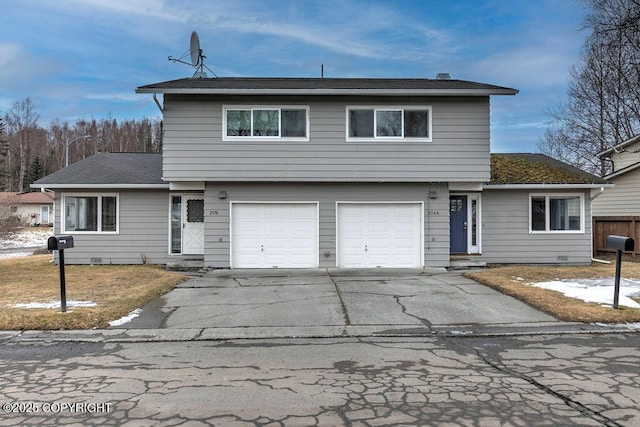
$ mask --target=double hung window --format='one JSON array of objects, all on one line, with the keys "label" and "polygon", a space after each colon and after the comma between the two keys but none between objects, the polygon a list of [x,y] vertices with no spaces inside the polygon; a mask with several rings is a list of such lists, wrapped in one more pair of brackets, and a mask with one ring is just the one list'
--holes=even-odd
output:
[{"label": "double hung window", "polygon": [[223,140],[244,139],[277,139],[308,140],[309,110],[307,106],[272,107],[225,106],[223,110],[224,121]]},{"label": "double hung window", "polygon": [[583,196],[578,194],[566,195],[540,195],[532,194],[530,197],[530,230],[532,233],[545,232],[584,232],[584,211]]},{"label": "double hung window", "polygon": [[118,198],[117,194],[101,194],[99,195],[63,195],[63,202],[64,215],[63,228],[63,232],[67,232],[118,233]]},{"label": "double hung window", "polygon": [[431,141],[431,107],[377,107],[353,106],[347,108],[347,140],[358,141],[358,140],[397,139],[420,141]]}]

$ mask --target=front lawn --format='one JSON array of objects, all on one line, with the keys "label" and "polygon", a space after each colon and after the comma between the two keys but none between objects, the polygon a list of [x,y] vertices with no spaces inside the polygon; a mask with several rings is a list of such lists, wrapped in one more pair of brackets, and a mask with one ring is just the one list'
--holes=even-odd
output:
[{"label": "front lawn", "polygon": [[[531,283],[568,279],[588,279],[615,278],[615,263],[609,264],[594,263],[590,266],[538,266],[524,265],[502,266],[493,267],[464,274],[466,276],[503,293],[517,298],[564,321],[592,323],[596,322],[611,323],[635,323],[640,322],[640,309],[621,306],[617,309],[597,303],[590,303],[577,299],[567,297],[558,292],[532,286]],[[640,262],[623,261],[622,268],[622,278],[640,279]],[[613,298],[613,287],[611,287],[611,298]],[[634,298],[639,303],[640,299]]]},{"label": "front lawn", "polygon": [[[146,265],[129,266],[107,265],[95,266],[81,265],[67,265],[65,270],[66,274],[66,301],[94,302],[94,307],[67,307],[67,313],[60,313],[60,293],[59,266],[50,263],[51,255],[42,255],[16,258],[0,259],[0,330],[47,330],[104,328],[109,326],[109,322],[121,318],[135,309],[168,292],[185,279],[184,275],[167,271],[162,267]],[[48,303],[56,301],[55,308],[39,309],[13,307],[17,304],[31,304]]]}]

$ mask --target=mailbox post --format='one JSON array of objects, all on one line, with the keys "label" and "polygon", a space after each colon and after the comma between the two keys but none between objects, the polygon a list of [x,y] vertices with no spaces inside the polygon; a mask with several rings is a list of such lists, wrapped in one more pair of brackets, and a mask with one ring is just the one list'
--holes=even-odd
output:
[{"label": "mailbox post", "polygon": [[625,236],[609,235],[606,240],[606,247],[617,250],[614,291],[613,308],[618,310],[621,267],[622,255],[623,251],[634,251],[634,239]]},{"label": "mailbox post", "polygon": [[64,250],[70,248],[74,247],[73,237],[68,235],[55,236],[49,237],[47,242],[48,250],[59,250],[60,285],[61,301],[61,312],[66,313],[66,288],[65,271]]}]

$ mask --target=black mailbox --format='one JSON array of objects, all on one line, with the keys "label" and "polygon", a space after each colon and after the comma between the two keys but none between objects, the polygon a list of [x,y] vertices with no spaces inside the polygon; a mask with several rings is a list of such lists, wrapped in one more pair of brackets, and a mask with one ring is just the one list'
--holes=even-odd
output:
[{"label": "black mailbox", "polygon": [[47,242],[48,250],[62,250],[74,247],[73,237],[69,235],[61,235],[59,236],[55,236],[49,237]]},{"label": "black mailbox", "polygon": [[623,251],[634,251],[634,239],[625,236],[609,235],[606,240],[606,247],[612,249]]}]

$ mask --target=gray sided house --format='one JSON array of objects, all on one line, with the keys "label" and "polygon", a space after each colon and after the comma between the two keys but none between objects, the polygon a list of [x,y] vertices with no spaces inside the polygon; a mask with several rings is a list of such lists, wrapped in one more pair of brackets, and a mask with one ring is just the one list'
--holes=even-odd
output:
[{"label": "gray sided house", "polygon": [[615,184],[614,188],[610,189],[594,200],[593,209],[593,215],[600,217],[640,217],[640,134],[599,154],[600,158],[611,161],[613,165],[613,172],[604,178]]},{"label": "gray sided house", "polygon": [[66,256],[70,263],[167,263],[195,260],[210,268],[391,268],[449,267],[452,260],[498,263],[588,263],[591,258],[591,189],[606,186],[607,182],[544,156],[517,154],[490,155],[490,96],[517,94],[514,89],[480,83],[446,79],[190,78],[138,87],[137,93],[163,94],[164,154],[101,153],[37,181],[34,187],[56,190],[56,233],[73,234],[77,245]]}]

